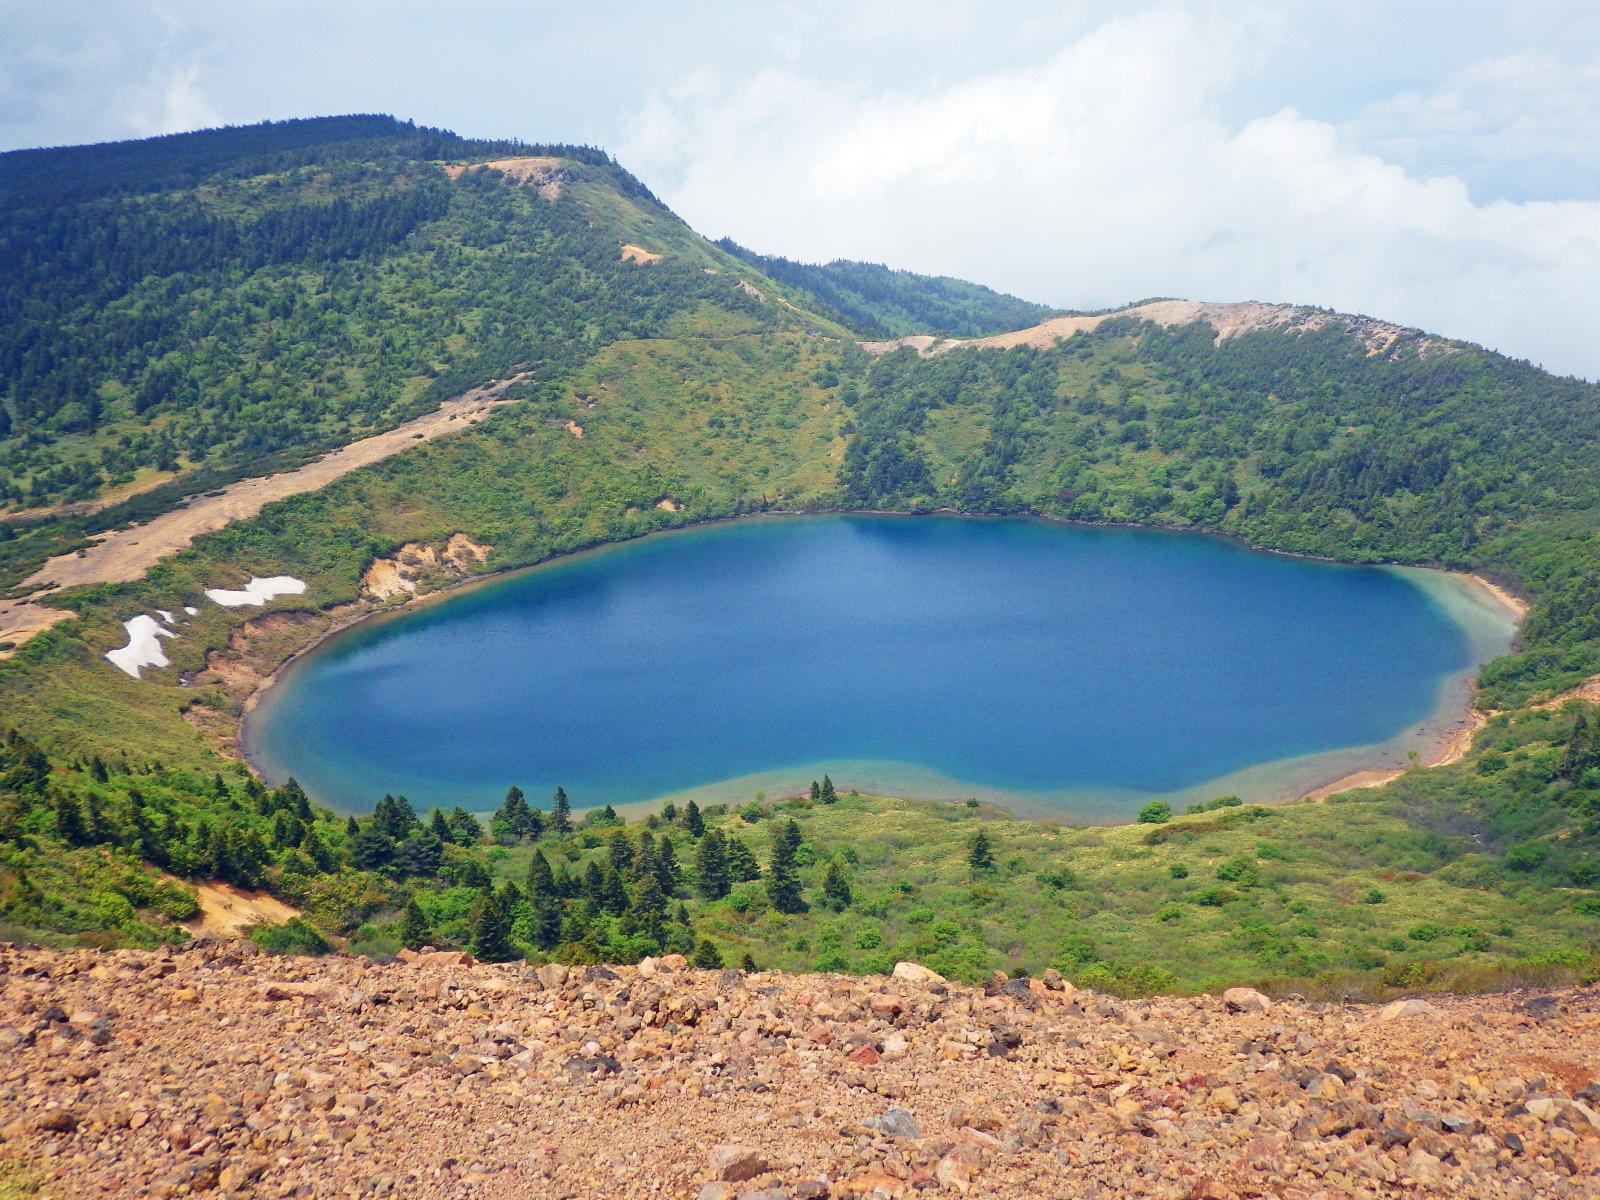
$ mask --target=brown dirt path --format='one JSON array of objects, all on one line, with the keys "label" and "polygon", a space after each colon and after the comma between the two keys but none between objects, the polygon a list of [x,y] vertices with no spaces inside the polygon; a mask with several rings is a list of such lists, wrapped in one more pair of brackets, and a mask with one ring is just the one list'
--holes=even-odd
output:
[{"label": "brown dirt path", "polygon": [[36,592],[24,602],[0,603],[0,642],[21,643],[71,614],[39,605],[39,599],[69,587],[138,580],[156,563],[188,547],[196,537],[257,514],[268,503],[321,489],[353,471],[480,422],[506,401],[502,392],[523,377],[522,373],[505,380],[493,381],[443,403],[439,408],[388,431],[358,440],[296,470],[238,481],[214,494],[191,497],[182,505],[143,524],[102,534],[95,544],[79,552],[54,557],[20,585]]}]

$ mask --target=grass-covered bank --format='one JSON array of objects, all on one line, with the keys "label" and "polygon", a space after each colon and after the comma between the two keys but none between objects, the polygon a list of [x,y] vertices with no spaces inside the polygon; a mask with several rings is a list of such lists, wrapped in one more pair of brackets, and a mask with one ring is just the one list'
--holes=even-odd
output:
[{"label": "grass-covered bank", "polygon": [[311,807],[297,788],[267,789],[236,770],[214,776],[143,762],[55,761],[18,737],[0,747],[0,920],[8,935],[112,946],[182,939],[175,922],[193,914],[193,898],[172,876],[267,888],[302,909],[311,929],[267,935],[269,945],[316,950],[329,938],[376,955],[423,944],[464,946],[485,957],[624,962],[673,949],[708,963],[745,963],[795,970],[887,971],[898,958],[914,958],[958,979],[1054,966],[1082,985],[1119,993],[1201,989],[1248,981],[1313,994],[1377,996],[1432,987],[1465,990],[1595,976],[1600,928],[1600,709],[1575,705],[1493,718],[1462,763],[1411,771],[1387,789],[1348,792],[1327,802],[1259,808],[1224,799],[1175,816],[1153,804],[1138,824],[1096,830],[1020,820],[991,808],[828,793],[728,807],[670,808],[629,824],[601,809],[574,820],[515,796],[486,824],[462,812],[419,814],[386,797],[371,818],[343,820]]}]

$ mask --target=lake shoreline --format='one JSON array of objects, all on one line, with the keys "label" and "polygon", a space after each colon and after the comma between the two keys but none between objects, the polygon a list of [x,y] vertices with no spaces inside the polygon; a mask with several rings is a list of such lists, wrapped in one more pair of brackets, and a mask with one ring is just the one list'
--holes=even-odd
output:
[{"label": "lake shoreline", "polygon": [[[774,509],[693,521],[624,538],[595,542],[528,564],[503,568],[446,583],[429,592],[343,616],[276,664],[241,702],[237,745],[240,758],[254,774],[265,779],[267,767],[256,754],[249,731],[253,715],[289,670],[337,637],[377,621],[407,615],[471,590],[525,573],[567,563],[658,536],[757,520],[836,516],[888,517],[907,518],[936,516],[995,521],[1038,521],[1056,525],[1191,534],[1227,542],[1255,553],[1346,566],[1385,568],[1411,564],[1358,562],[1257,546],[1234,534],[1192,528],[1076,520],[1039,514],[983,514],[944,509],[922,512],[845,509],[798,510]],[[1458,760],[1470,746],[1471,736],[1484,719],[1473,706],[1470,687],[1465,705],[1454,697],[1406,732],[1414,733],[1443,719],[1447,725],[1435,736],[1433,753],[1421,756],[1421,766],[1435,766]],[[1302,784],[1283,787],[1261,803],[1283,803],[1319,799],[1339,791],[1388,783],[1410,768],[1385,765],[1343,769],[1329,780],[1309,787]],[[1527,611],[1526,602],[1484,576],[1435,566],[1413,568],[1469,586],[1510,617],[1513,637]],[[658,806],[667,796],[637,803]],[[334,614],[338,607],[320,610],[324,616]]]}]

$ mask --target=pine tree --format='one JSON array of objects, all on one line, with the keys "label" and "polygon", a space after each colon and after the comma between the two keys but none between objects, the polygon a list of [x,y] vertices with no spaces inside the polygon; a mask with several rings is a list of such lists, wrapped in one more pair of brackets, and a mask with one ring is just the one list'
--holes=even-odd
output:
[{"label": "pine tree", "polygon": [[535,849],[530,861],[527,876],[529,895],[535,898],[556,896],[555,880],[549,863],[542,852]]},{"label": "pine tree", "polygon": [[490,831],[495,840],[507,844],[520,840],[527,831],[529,810],[524,794],[520,788],[514,785],[508,789],[502,804],[490,820]]},{"label": "pine tree", "polygon": [[833,860],[830,864],[825,876],[822,891],[824,905],[840,912],[851,904],[853,897],[852,890],[847,877],[838,860]]},{"label": "pine tree", "polygon": [[706,899],[715,900],[727,895],[730,885],[724,838],[720,830],[712,829],[701,840],[696,853],[697,890]]},{"label": "pine tree", "polygon": [[548,826],[557,835],[565,836],[572,831],[569,799],[563,788],[558,785],[553,795],[552,806]]},{"label": "pine tree", "polygon": [[487,962],[503,962],[517,957],[510,939],[510,920],[498,897],[490,887],[483,886],[474,905],[470,951],[479,960]]},{"label": "pine tree", "polygon": [[986,831],[980,829],[974,835],[969,845],[968,858],[969,867],[975,873],[990,873],[996,869],[992,843]]},{"label": "pine tree", "polygon": [[721,969],[724,965],[723,958],[714,944],[709,939],[701,939],[696,946],[692,961],[695,967],[703,969]]},{"label": "pine tree", "polygon": [[72,845],[82,845],[87,843],[88,837],[82,811],[76,800],[69,796],[61,794],[56,796],[56,807],[54,823],[57,835]]},{"label": "pine tree", "polygon": [[532,932],[535,943],[540,950],[545,951],[553,949],[560,941],[562,917],[562,906],[554,897],[546,896],[535,898]]},{"label": "pine tree", "polygon": [[442,843],[453,844],[455,840],[455,833],[451,828],[442,810],[436,808],[431,811],[429,823],[430,830]]},{"label": "pine tree", "polygon": [[625,874],[632,868],[634,861],[634,844],[625,829],[615,829],[608,836],[607,843],[608,859],[612,869]]},{"label": "pine tree", "polygon": [[737,882],[747,882],[759,879],[762,873],[757,858],[744,840],[736,836],[729,836],[726,840],[726,853],[730,878]]},{"label": "pine tree", "polygon": [[453,833],[452,840],[459,845],[473,845],[483,837],[483,828],[476,818],[458,804],[453,809],[448,819],[448,823]]},{"label": "pine tree", "polygon": [[630,898],[621,874],[613,868],[607,867],[602,871],[602,888],[600,894],[601,907],[611,915],[620,915],[626,911],[630,904]]},{"label": "pine tree", "polygon": [[759,969],[751,953],[747,952],[741,957],[740,969],[747,972],[757,972]]},{"label": "pine tree", "polygon": [[401,943],[405,948],[415,951],[430,942],[430,930],[425,916],[415,897],[408,900],[404,910],[399,934]]},{"label": "pine tree", "polygon": [[666,899],[653,877],[645,877],[637,888],[631,903],[624,914],[622,928],[625,935],[644,935],[659,947],[663,940],[667,908]]},{"label": "pine tree", "polygon": [[686,830],[692,837],[699,838],[705,834],[706,830],[705,822],[696,801],[690,800],[687,804],[684,814],[684,822]]},{"label": "pine tree", "polygon": [[658,844],[654,862],[654,873],[658,883],[665,895],[670,896],[675,893],[679,882],[679,871],[674,844],[670,838],[664,836]]},{"label": "pine tree", "polygon": [[818,799],[824,804],[831,804],[837,801],[838,797],[834,784],[830,777],[825,774],[821,782]]},{"label": "pine tree", "polygon": [[676,804],[668,800],[663,806],[660,813],[662,820],[668,823],[673,823],[677,821],[678,815],[678,810]]},{"label": "pine tree", "polygon": [[766,889],[770,901],[779,912],[790,914],[804,913],[808,907],[803,898],[795,855],[801,840],[798,824],[791,820],[777,832],[773,840],[770,864],[766,879]]},{"label": "pine tree", "polygon": [[817,780],[812,780],[810,784],[809,797],[813,802],[819,801],[821,794],[821,790],[820,785]]}]

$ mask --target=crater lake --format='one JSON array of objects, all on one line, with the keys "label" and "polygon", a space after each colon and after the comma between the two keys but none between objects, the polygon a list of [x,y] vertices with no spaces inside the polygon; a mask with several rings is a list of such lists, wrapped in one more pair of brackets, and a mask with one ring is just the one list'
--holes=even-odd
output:
[{"label": "crater lake", "polygon": [[1420,569],[1340,565],[1264,553],[1215,536],[956,516],[836,515],[758,518],[696,527],[584,552],[475,585],[349,628],[287,667],[246,719],[245,752],[272,783],[294,775],[318,802],[364,813],[386,792],[406,795],[415,807],[493,808],[513,783],[541,804],[559,783],[578,808],[694,798],[701,803],[793,794],[828,772],[841,791],[994,802],[1028,815],[1091,821],[1126,821],[1151,797],[1181,804],[1228,792],[1252,800],[1288,799],[1357,769],[1404,766],[1413,750],[1424,760],[1465,718],[1475,668],[1510,647],[1514,616],[1475,580]]}]

